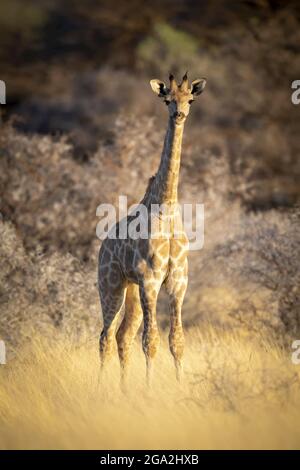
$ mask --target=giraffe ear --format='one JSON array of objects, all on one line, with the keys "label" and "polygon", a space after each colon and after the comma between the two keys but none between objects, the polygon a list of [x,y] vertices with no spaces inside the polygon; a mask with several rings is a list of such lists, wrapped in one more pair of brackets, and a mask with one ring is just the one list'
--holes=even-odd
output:
[{"label": "giraffe ear", "polygon": [[165,83],[157,79],[152,79],[150,82],[151,87],[154,92],[155,93],[160,97],[162,97],[167,95],[169,91],[166,86]]},{"label": "giraffe ear", "polygon": [[200,95],[203,91],[205,87],[206,83],[206,79],[202,78],[203,79],[197,79],[192,82],[191,87],[191,93],[194,95]]}]

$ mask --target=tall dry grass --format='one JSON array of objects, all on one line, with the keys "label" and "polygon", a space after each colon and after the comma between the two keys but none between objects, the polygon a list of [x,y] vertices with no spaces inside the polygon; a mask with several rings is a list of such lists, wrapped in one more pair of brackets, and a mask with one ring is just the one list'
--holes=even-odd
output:
[{"label": "tall dry grass", "polygon": [[176,449],[281,448],[300,448],[300,419],[299,404],[300,366],[293,366],[290,355],[266,339],[259,343],[244,338],[242,334],[223,330],[218,331],[206,326],[205,332],[195,328],[188,331],[185,365],[185,381],[180,387],[175,381],[173,366],[167,347],[167,339],[164,335],[156,364],[155,380],[151,391],[146,388],[144,382],[144,358],[139,343],[135,344],[130,381],[130,389],[126,397],[119,389],[119,373],[117,357],[112,360],[110,371],[104,382],[98,383],[98,357],[96,340],[75,344],[66,336],[56,334],[50,339],[33,334],[30,342],[7,365],[0,368],[0,449],[55,448],[70,449],[75,448],[149,448]]}]

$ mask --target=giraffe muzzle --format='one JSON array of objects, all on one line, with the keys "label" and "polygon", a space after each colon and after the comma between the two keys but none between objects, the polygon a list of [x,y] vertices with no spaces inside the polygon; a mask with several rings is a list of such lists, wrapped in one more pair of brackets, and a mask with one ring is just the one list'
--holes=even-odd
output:
[{"label": "giraffe muzzle", "polygon": [[182,122],[185,118],[185,114],[182,112],[175,112],[173,115],[174,120],[178,123]]}]

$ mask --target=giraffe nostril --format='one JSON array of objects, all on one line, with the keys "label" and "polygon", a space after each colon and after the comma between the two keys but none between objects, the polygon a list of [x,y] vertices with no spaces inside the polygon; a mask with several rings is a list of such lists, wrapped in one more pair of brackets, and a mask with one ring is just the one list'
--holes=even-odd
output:
[{"label": "giraffe nostril", "polygon": [[184,113],[182,112],[175,112],[174,114],[174,118],[183,118],[184,117]]}]

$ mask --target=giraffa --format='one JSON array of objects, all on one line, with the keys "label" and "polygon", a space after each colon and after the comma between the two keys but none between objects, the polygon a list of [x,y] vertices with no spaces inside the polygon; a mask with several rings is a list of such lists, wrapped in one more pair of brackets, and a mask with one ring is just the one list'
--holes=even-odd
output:
[{"label": "giraffa", "polygon": [[[103,329],[100,336],[100,354],[102,369],[111,354],[116,334],[121,370],[121,382],[126,382],[131,346],[143,319],[144,323],[142,339],[143,350],[146,358],[146,372],[147,382],[151,383],[153,361],[159,345],[159,338],[156,315],[156,304],[161,285],[165,286],[169,299],[170,317],[169,347],[175,363],[177,380],[181,380],[184,342],[181,314],[182,305],[188,282],[188,265],[187,261],[188,239],[183,229],[178,207],[177,193],[179,176],[182,139],[185,121],[189,113],[190,107],[196,96],[201,94],[206,84],[206,79],[196,79],[189,86],[187,72],[178,86],[173,74],[169,76],[170,85],[166,86],[164,82],[154,79],[150,81],[151,88],[167,105],[169,113],[168,125],[159,167],[156,174],[150,178],[146,192],[141,202],[146,208],[148,226],[155,226],[157,236],[153,236],[153,231],[149,230],[147,238],[106,238],[102,243],[99,254],[98,282],[103,318]],[[125,300],[125,315],[116,333],[118,317]],[[126,224],[130,223],[135,217],[129,214],[126,220]],[[120,227],[121,220],[115,226],[117,235]],[[157,211],[152,209],[153,206],[165,209]],[[176,224],[176,237],[174,229]]]}]

